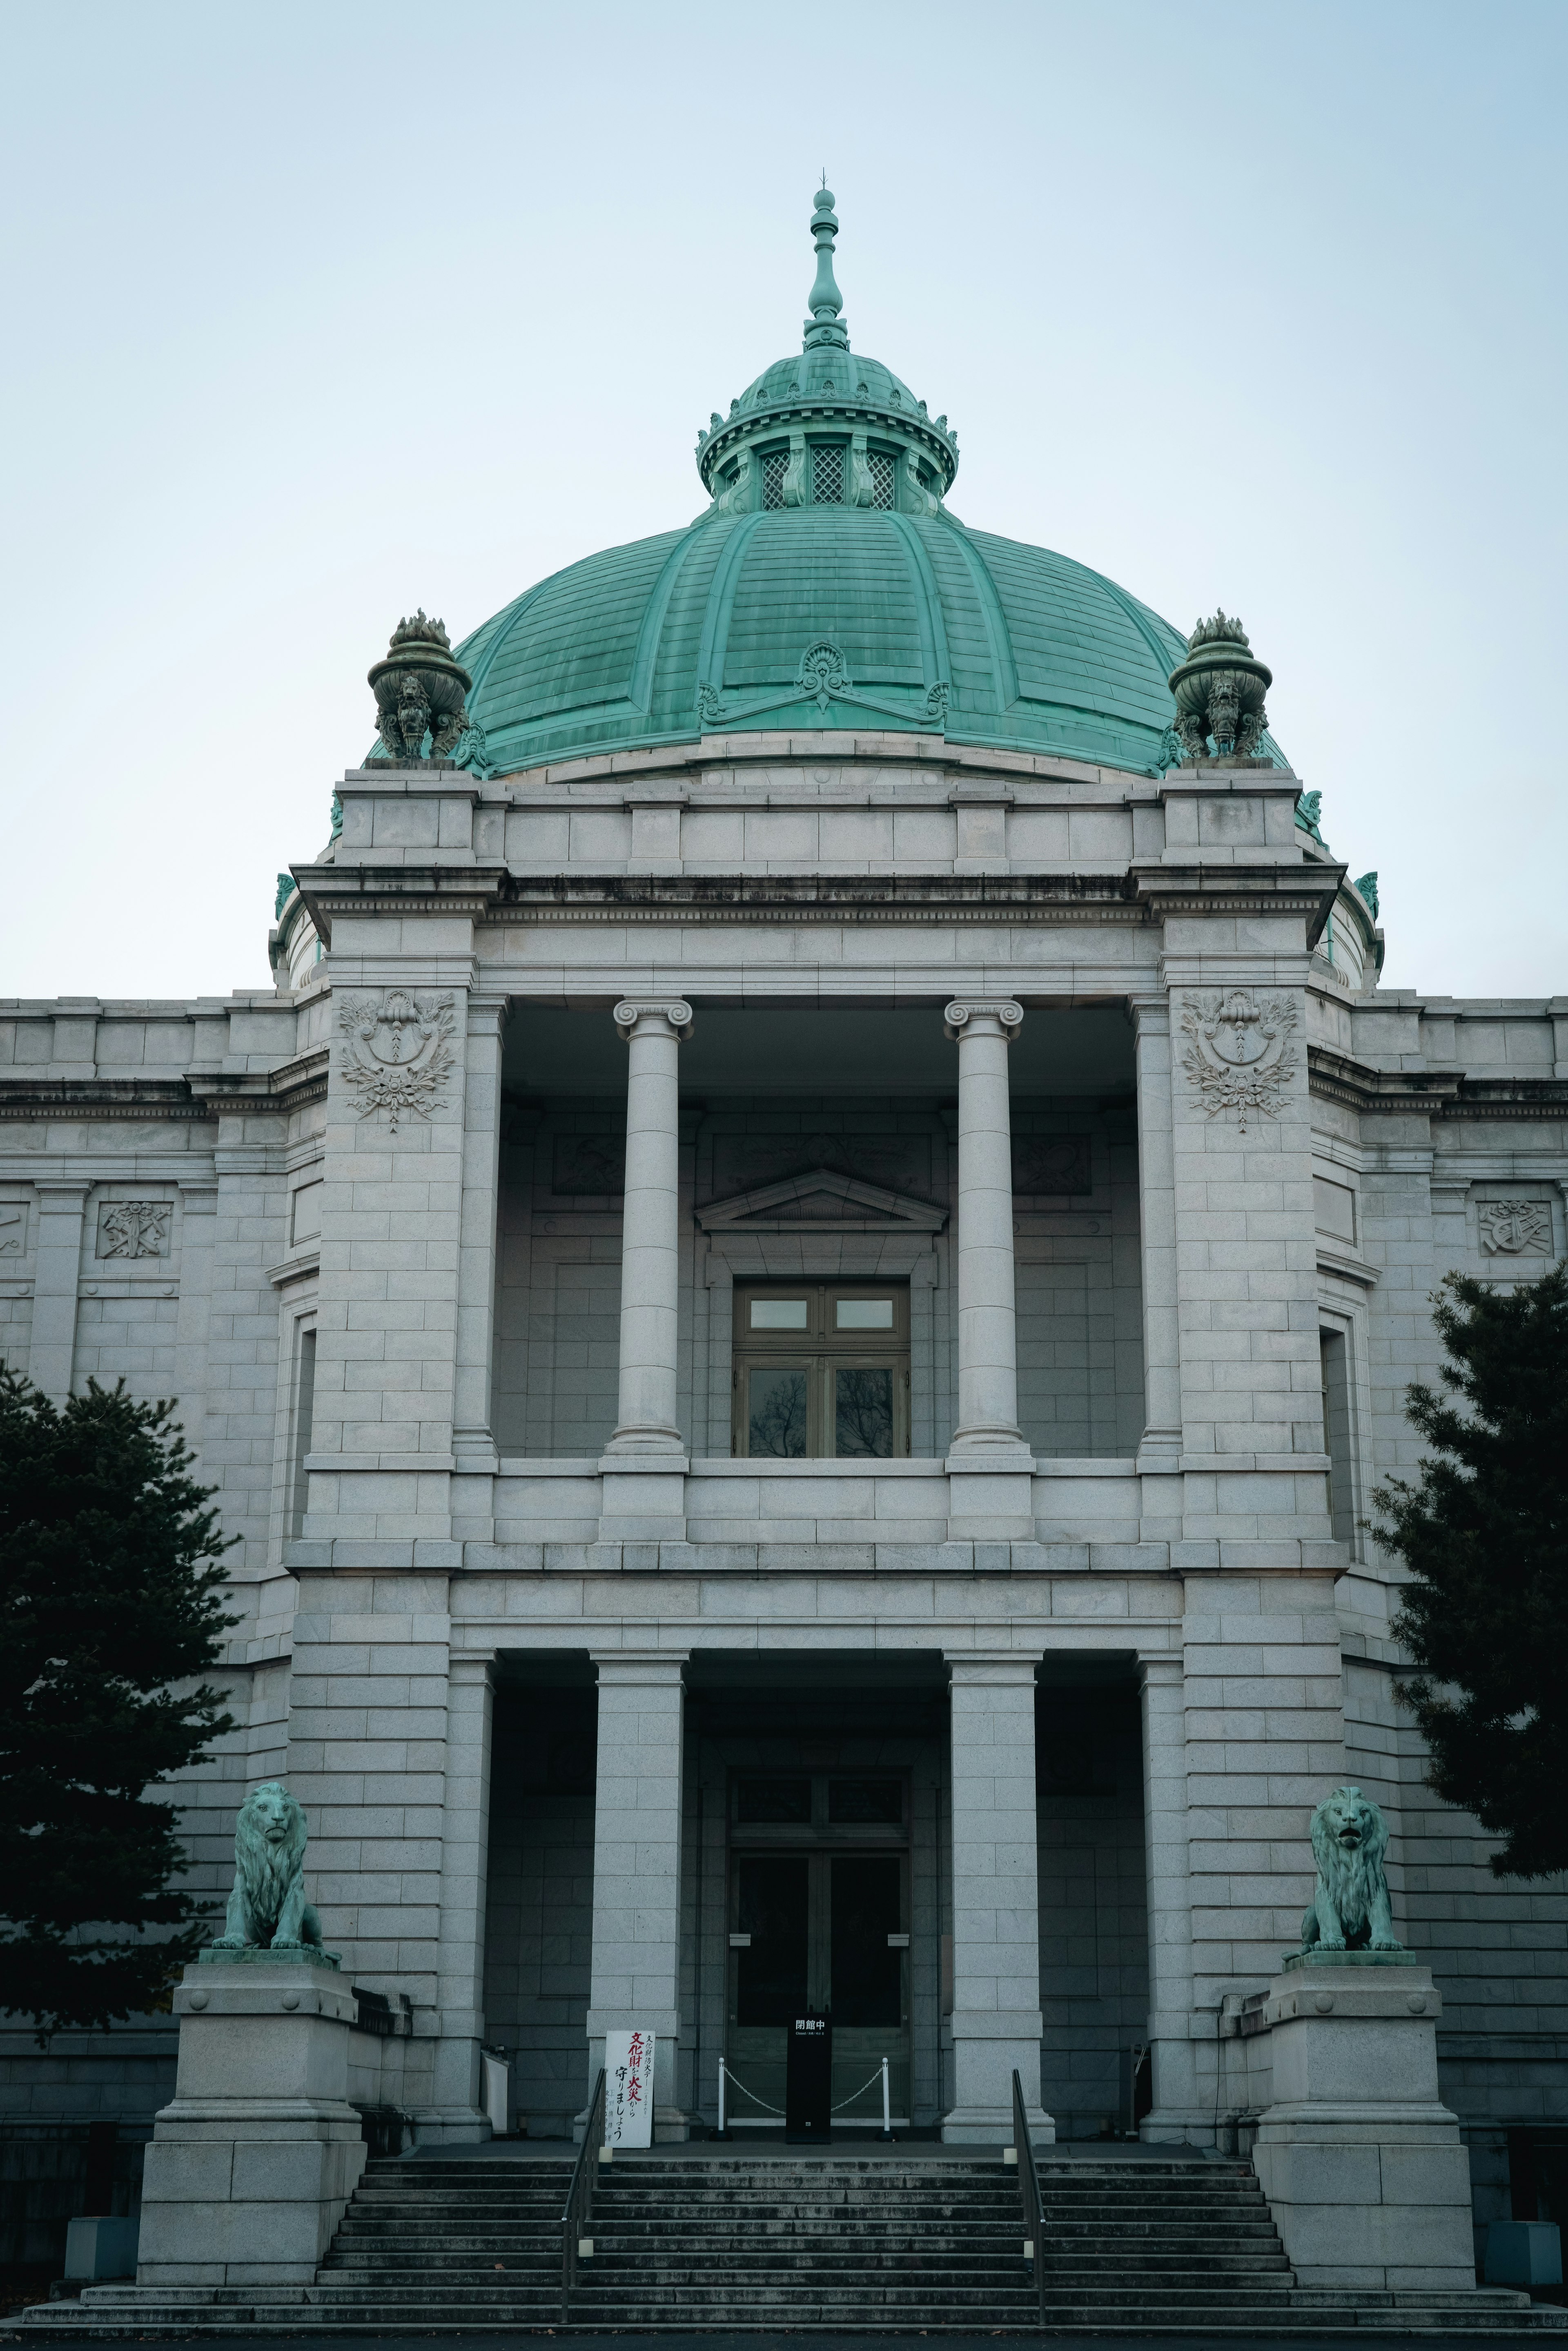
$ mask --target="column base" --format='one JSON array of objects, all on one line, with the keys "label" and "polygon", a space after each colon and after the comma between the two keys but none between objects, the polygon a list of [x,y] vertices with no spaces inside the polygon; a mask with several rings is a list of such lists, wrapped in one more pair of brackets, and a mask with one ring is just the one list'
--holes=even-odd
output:
[{"label": "column base", "polygon": [[1035,1463],[1026,1448],[1016,1454],[1008,1448],[978,1448],[951,1452],[944,1465],[949,1477],[948,1539],[998,1541],[1032,1540],[1034,1533],[1032,1476]]},{"label": "column base", "polygon": [[685,1482],[690,1461],[685,1453],[628,1452],[618,1455],[607,1450],[598,1465],[602,1482],[599,1540],[602,1541],[677,1541],[685,1540]]}]

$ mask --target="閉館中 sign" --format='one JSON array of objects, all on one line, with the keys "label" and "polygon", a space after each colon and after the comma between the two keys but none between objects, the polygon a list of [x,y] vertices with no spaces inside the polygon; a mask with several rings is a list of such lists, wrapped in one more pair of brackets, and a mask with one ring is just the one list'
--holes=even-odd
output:
[{"label": "\u9589\u9928\u4e2d sign", "polygon": [[603,2144],[611,2148],[651,2147],[653,2102],[653,2067],[655,2034],[636,2030],[607,2032],[605,2039],[606,2096]]}]

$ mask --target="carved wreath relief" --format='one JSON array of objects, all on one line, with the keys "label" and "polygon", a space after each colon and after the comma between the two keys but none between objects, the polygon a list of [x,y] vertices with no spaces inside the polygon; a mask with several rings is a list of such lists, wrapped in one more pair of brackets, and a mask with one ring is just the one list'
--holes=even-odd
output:
[{"label": "carved wreath relief", "polygon": [[1291,1033],[1296,1023],[1296,1006],[1289,997],[1258,991],[1234,990],[1189,995],[1185,1001],[1181,1023],[1188,1040],[1183,1058],[1188,1075],[1198,1089],[1208,1117],[1235,1110],[1244,1133],[1249,1116],[1276,1116],[1297,1062]]},{"label": "carved wreath relief", "polygon": [[405,1115],[426,1119],[441,1103],[453,1064],[454,998],[450,993],[393,990],[382,997],[349,997],[340,1005],[339,1024],[342,1035],[341,1072],[354,1092],[361,1118],[385,1111],[393,1134]]},{"label": "carved wreath relief", "polygon": [[102,1259],[137,1259],[163,1257],[169,1253],[171,1203],[152,1201],[129,1201],[108,1204],[102,1210],[99,1222],[97,1255]]},{"label": "carved wreath relief", "polygon": [[1553,1254],[1551,1206],[1546,1201],[1478,1200],[1476,1209],[1481,1248],[1489,1254],[1522,1254],[1548,1256]]}]

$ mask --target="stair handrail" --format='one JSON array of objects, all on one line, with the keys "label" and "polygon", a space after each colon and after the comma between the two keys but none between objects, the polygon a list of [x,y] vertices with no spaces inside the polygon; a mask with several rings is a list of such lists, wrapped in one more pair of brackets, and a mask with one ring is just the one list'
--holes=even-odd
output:
[{"label": "stair handrail", "polygon": [[585,2235],[591,2220],[593,2190],[596,2182],[605,2113],[606,2073],[602,2065],[599,2070],[588,2112],[583,2137],[575,2163],[561,2219],[562,2233],[561,2299],[563,2321],[570,2316],[570,2303],[577,2280],[580,2239]]},{"label": "stair handrail", "polygon": [[1012,2107],[1021,2211],[1026,2241],[1031,2246],[1040,2323],[1043,2330],[1046,2323],[1046,2308],[1043,2204],[1019,2072],[1015,2068],[1012,2074]]}]

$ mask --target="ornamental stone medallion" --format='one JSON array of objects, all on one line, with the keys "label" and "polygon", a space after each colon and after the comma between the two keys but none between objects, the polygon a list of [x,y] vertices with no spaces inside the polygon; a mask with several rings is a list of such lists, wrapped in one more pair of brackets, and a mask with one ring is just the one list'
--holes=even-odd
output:
[{"label": "ornamental stone medallion", "polygon": [[164,1257],[170,1253],[171,1203],[141,1200],[108,1203],[101,1211],[99,1228],[97,1255],[101,1259],[138,1259]]},{"label": "ornamental stone medallion", "polygon": [[405,1115],[427,1120],[433,1109],[441,1106],[453,1065],[454,999],[450,993],[392,991],[382,997],[349,997],[340,1005],[339,1024],[342,1038],[340,1072],[357,1097],[356,1106],[361,1118],[385,1112],[393,1134]]},{"label": "ornamental stone medallion", "polygon": [[1232,990],[1187,995],[1183,1005],[1182,1028],[1188,1040],[1182,1058],[1189,1077],[1198,1090],[1207,1116],[1236,1111],[1243,1133],[1249,1117],[1276,1116],[1297,1062],[1291,1033],[1296,1024],[1296,1006],[1287,996],[1260,991]]},{"label": "ornamental stone medallion", "polygon": [[1476,1205],[1477,1222],[1482,1249],[1489,1254],[1531,1255],[1553,1255],[1551,1205],[1546,1201],[1479,1200]]}]

